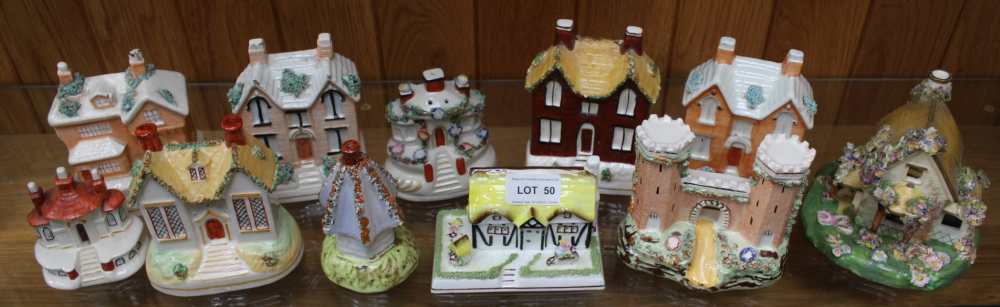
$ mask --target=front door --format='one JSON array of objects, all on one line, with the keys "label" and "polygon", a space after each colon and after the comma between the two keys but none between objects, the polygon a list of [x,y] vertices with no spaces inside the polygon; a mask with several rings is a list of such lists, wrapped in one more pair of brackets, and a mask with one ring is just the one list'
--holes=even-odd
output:
[{"label": "front door", "polygon": [[445,144],[445,138],[444,133],[442,128],[439,127],[434,130],[436,145],[437,146],[444,146]]},{"label": "front door", "polygon": [[222,239],[226,238],[224,226],[219,220],[213,218],[205,221],[205,229],[209,240]]},{"label": "front door", "polygon": [[587,155],[593,154],[593,148],[594,132],[592,127],[588,127],[584,126],[586,127],[582,127],[579,133],[578,154],[582,154]]},{"label": "front door", "polygon": [[522,228],[522,236],[523,240],[521,250],[527,249],[534,250],[542,248],[543,228],[539,227],[537,228]]},{"label": "front door", "polygon": [[308,138],[300,138],[296,139],[296,143],[297,153],[300,161],[309,160],[313,159],[312,141]]},{"label": "front door", "polygon": [[84,243],[88,243],[89,241],[89,237],[83,224],[77,224],[76,227],[77,232],[81,242]]},{"label": "front door", "polygon": [[727,161],[729,166],[739,166],[741,159],[743,155],[743,149],[736,146],[732,146],[729,150],[727,157]]}]

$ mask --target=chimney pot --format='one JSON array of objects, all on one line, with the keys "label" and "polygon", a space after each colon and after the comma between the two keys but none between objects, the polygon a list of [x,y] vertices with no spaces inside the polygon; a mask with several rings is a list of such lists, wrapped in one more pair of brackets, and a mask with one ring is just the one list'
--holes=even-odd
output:
[{"label": "chimney pot", "polygon": [[444,71],[440,68],[434,68],[423,71],[423,78],[424,76],[426,90],[429,92],[434,92],[443,91],[445,83],[444,80]]},{"label": "chimney pot", "polygon": [[129,69],[132,74],[133,78],[137,79],[141,77],[146,72],[145,65],[144,57],[142,51],[139,49],[133,49],[128,53]]},{"label": "chimney pot", "polygon": [[69,177],[67,170],[63,167],[58,167],[56,170],[56,177],[55,182],[57,186],[60,190],[67,191],[72,190],[73,183],[73,179]]},{"label": "chimney pot", "polygon": [[364,154],[361,150],[360,143],[355,140],[351,139],[344,142],[342,149],[343,154],[340,161],[346,165],[354,165],[364,159]]},{"label": "chimney pot", "polygon": [[100,196],[102,200],[106,199],[108,193],[107,192],[106,182],[97,169],[93,169],[89,171],[93,180],[91,183],[94,192]]},{"label": "chimney pot", "polygon": [[938,83],[950,83],[951,81],[951,77],[950,73],[944,70],[940,69],[936,69],[931,72],[930,79]]},{"label": "chimney pot", "polygon": [[571,19],[558,19],[556,22],[556,31],[555,44],[563,44],[567,48],[571,50],[574,48],[575,42],[575,36],[574,21]]},{"label": "chimney pot", "polygon": [[222,127],[225,132],[225,136],[224,138],[227,145],[231,147],[235,145],[247,145],[242,131],[243,124],[242,119],[239,115],[229,114],[223,117],[221,124]]},{"label": "chimney pot", "polygon": [[97,170],[95,169],[93,170],[86,170],[82,171],[78,174],[80,178],[80,180],[84,182],[89,184],[93,182],[94,176],[93,178],[92,173]]},{"label": "chimney pot", "polygon": [[623,39],[620,51],[623,54],[630,50],[634,51],[638,55],[643,55],[642,46],[642,38],[643,28],[636,26],[627,26],[625,36]]},{"label": "chimney pot", "polygon": [[329,33],[319,33],[317,40],[317,47],[316,51],[319,58],[323,59],[327,59],[331,58],[333,54],[332,41]]},{"label": "chimney pot", "polygon": [[59,85],[63,85],[67,84],[73,80],[72,72],[66,62],[61,61],[57,63],[57,74],[59,82]]},{"label": "chimney pot", "polygon": [[790,49],[787,54],[785,60],[782,64],[782,71],[785,76],[796,77],[800,75],[801,71],[804,61],[804,54],[802,51],[795,49]]},{"label": "chimney pot", "polygon": [[152,123],[143,124],[136,128],[134,135],[138,138],[140,143],[145,151],[156,152],[161,151],[163,146],[159,138],[156,125]]},{"label": "chimney pot", "polygon": [[410,99],[413,97],[413,93],[412,86],[408,83],[409,82],[399,83],[398,88],[399,93],[401,100],[401,102],[404,104]]},{"label": "chimney pot", "polygon": [[34,206],[34,208],[38,214],[41,214],[41,207],[44,203],[44,191],[34,182],[32,181],[27,183],[27,188],[29,192],[29,196]]},{"label": "chimney pot", "polygon": [[715,60],[718,64],[732,64],[735,57],[735,53],[736,41],[734,38],[728,36],[724,36],[720,38]]},{"label": "chimney pot", "polygon": [[265,63],[267,56],[265,41],[261,38],[254,38],[248,41],[248,53],[251,64],[260,63]]}]

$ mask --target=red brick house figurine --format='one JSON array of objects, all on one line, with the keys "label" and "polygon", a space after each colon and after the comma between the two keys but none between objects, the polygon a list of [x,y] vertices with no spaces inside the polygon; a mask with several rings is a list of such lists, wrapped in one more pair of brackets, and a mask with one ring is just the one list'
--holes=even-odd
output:
[{"label": "red brick house figurine", "polygon": [[815,152],[803,139],[806,129],[812,127],[816,109],[809,83],[800,73],[803,62],[803,52],[791,49],[783,63],[734,55],[735,39],[723,36],[715,58],[696,67],[689,75],[682,100],[686,110],[685,119],[651,116],[637,128],[636,147],[639,153],[633,182],[634,190],[628,214],[621,226],[618,252],[627,266],[680,282],[688,287],[712,291],[767,286],[779,278],[794,219],[800,206],[803,185]]},{"label": "red brick house figurine", "polygon": [[642,48],[642,28],[627,26],[624,40],[596,39],[576,36],[571,19],[559,19],[556,23],[555,45],[536,55],[527,71],[525,86],[532,94],[532,134],[528,147],[526,160],[528,166],[570,166],[583,167],[598,176],[600,193],[626,195],[630,192],[635,154],[633,146],[634,129],[650,112],[650,106],[658,100],[661,88],[660,74],[652,58],[644,54]]},{"label": "red brick house figurine", "polygon": [[81,172],[81,179],[73,179],[64,167],[58,167],[55,180],[56,188],[46,191],[34,182],[28,182],[27,188],[34,207],[27,217],[29,225],[35,228],[38,237],[34,249],[36,259],[41,266],[44,279],[50,287],[67,290],[119,281],[129,277],[143,267],[146,251],[146,237],[142,219],[131,217],[125,205],[125,196],[121,191],[107,188],[105,179],[95,172]]}]

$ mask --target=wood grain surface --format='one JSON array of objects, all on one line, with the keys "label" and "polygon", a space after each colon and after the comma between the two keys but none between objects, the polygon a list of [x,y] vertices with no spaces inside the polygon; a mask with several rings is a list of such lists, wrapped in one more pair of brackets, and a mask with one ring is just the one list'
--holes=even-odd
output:
[{"label": "wood grain surface", "polygon": [[[607,290],[602,291],[571,293],[431,295],[430,291],[433,227],[436,214],[440,209],[465,207],[464,199],[425,204],[404,203],[407,226],[415,235],[416,244],[421,251],[418,267],[408,280],[386,293],[371,295],[357,294],[337,287],[324,276],[319,265],[322,237],[320,207],[311,203],[285,204],[300,225],[305,241],[305,252],[302,263],[288,276],[273,284],[254,289],[194,298],[178,298],[162,294],[151,288],[143,270],[121,282],[73,291],[49,289],[42,280],[41,271],[33,257],[34,232],[24,219],[32,207],[23,184],[33,179],[50,188],[55,167],[67,158],[62,145],[53,134],[0,135],[0,170],[5,176],[0,181],[0,201],[6,205],[0,220],[0,258],[7,264],[0,280],[0,306],[90,305],[95,306],[274,306],[297,305],[352,306],[498,305],[609,306],[651,305],[722,306],[910,305],[964,305],[1000,303],[996,286],[1000,281],[1000,220],[992,212],[981,229],[982,241],[975,264],[952,285],[931,293],[897,290],[868,282],[831,263],[808,242],[797,223],[791,237],[789,253],[783,276],[772,287],[749,291],[735,291],[712,294],[689,290],[675,283],[629,269],[622,264],[615,254],[616,227],[624,215],[628,204],[628,197],[602,197],[598,220]],[[874,126],[825,126],[808,131],[807,138],[817,150],[815,169],[838,156],[845,142],[864,142],[875,130]],[[1000,177],[1000,166],[993,163],[1000,142],[1000,127],[988,126],[962,127],[966,146],[965,164],[983,169],[994,178]],[[529,130],[527,126],[493,126],[491,140],[496,148],[499,164],[517,166],[524,164],[523,137]],[[388,136],[387,128],[365,129],[366,142],[373,148],[381,148]],[[983,198],[987,204],[1000,204],[1000,188],[993,187]],[[370,155],[379,162],[385,158],[384,150],[374,150]],[[219,131],[200,134],[219,136]]]},{"label": "wood grain surface", "polygon": [[[943,67],[953,72],[957,79],[976,78],[972,85],[957,85],[953,108],[960,123],[972,125],[999,125],[997,94],[983,88],[1000,86],[1000,2],[991,0],[832,0],[626,0],[622,1],[566,0],[544,1],[435,0],[414,2],[383,0],[211,0],[207,1],[99,0],[0,0],[0,97],[3,101],[0,134],[52,132],[45,119],[55,92],[55,62],[66,60],[74,71],[89,75],[122,71],[126,66],[126,52],[133,48],[145,49],[147,61],[161,68],[181,71],[193,85],[191,92],[192,127],[211,130],[225,109],[223,91],[203,87],[227,87],[247,64],[246,40],[262,36],[271,52],[314,48],[317,33],[331,32],[335,50],[356,62],[364,84],[359,121],[363,127],[384,127],[384,103],[395,97],[398,81],[418,79],[423,69],[441,65],[449,75],[463,73],[475,80],[486,80],[481,86],[488,96],[491,82],[519,82],[532,56],[552,43],[555,18],[573,18],[581,35],[620,39],[627,24],[644,27],[644,51],[653,56],[664,75],[664,92],[652,111],[676,116],[680,114],[679,97],[689,69],[711,57],[722,34],[736,37],[738,54],[780,61],[790,47],[805,51],[804,74],[813,81],[820,109],[817,124],[870,124],[904,100],[914,78],[924,77],[931,69]],[[527,91],[494,93],[510,108],[494,108],[497,124],[522,125],[526,119],[515,111],[527,107]],[[870,85],[868,79],[905,78],[894,86]]]}]

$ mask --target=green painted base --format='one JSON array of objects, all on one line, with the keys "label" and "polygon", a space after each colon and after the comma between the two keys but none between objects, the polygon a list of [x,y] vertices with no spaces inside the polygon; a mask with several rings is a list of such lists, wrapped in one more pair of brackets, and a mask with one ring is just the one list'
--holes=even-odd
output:
[{"label": "green painted base", "polygon": [[377,293],[386,291],[404,281],[417,268],[419,251],[414,246],[412,233],[402,226],[395,229],[395,235],[396,241],[393,247],[373,259],[363,259],[341,254],[336,248],[336,237],[328,236],[324,239],[321,265],[326,275],[331,281],[340,286],[359,293]]},{"label": "green painted base", "polygon": [[[830,189],[826,183],[837,169],[837,162],[825,166],[817,175],[815,182],[808,191],[802,210],[802,221],[808,238],[819,251],[840,266],[865,279],[891,287],[929,291],[948,285],[971,265],[952,245],[931,239],[921,244],[899,244],[900,233],[882,227],[876,236],[868,231],[866,225],[855,225],[853,217],[845,215],[841,211],[850,211],[849,205],[841,206],[838,201],[827,193]],[[820,224],[818,215],[828,215],[834,220],[841,219],[840,223]],[[978,246],[980,234],[976,233],[973,245]]]}]

